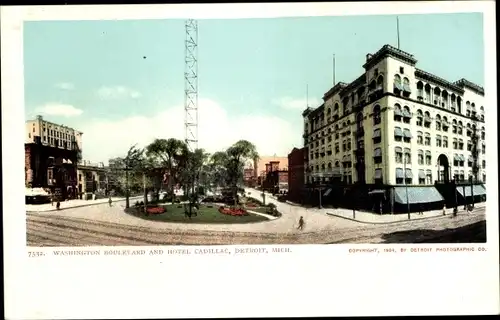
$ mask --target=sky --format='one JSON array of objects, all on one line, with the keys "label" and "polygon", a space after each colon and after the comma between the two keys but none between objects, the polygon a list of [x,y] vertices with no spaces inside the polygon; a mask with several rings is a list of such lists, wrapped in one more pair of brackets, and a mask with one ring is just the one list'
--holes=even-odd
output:
[{"label": "sky", "polygon": [[[333,53],[336,58],[336,81],[351,82],[364,72],[362,66],[367,53],[374,53],[386,44],[397,46],[396,15],[372,16],[308,17],[260,19],[198,20],[199,132],[199,146],[211,152],[223,149],[240,139],[246,139],[256,144],[259,154],[285,156],[294,148],[302,146],[303,120],[301,114],[307,105],[315,108],[321,104],[323,96],[333,85]],[[125,154],[131,145],[145,146],[157,138],[184,138],[184,51],[185,31],[184,20],[158,20],[60,21],[29,21],[24,23],[25,120],[41,115],[52,122],[69,126],[83,132],[83,158],[90,161],[104,161]],[[463,78],[484,86],[484,70],[483,19],[480,13],[399,15],[400,48],[414,55],[418,61],[417,67],[451,81]]]}]

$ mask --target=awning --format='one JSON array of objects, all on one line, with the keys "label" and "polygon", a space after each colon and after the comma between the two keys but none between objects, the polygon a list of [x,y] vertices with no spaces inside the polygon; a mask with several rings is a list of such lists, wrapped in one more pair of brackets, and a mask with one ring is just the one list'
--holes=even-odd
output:
[{"label": "awning", "polygon": [[410,130],[405,128],[403,134],[404,132],[404,137],[408,138],[412,138],[412,135]]},{"label": "awning", "polygon": [[381,149],[382,148],[378,148],[374,150],[374,157],[378,157],[382,156]]},{"label": "awning", "polygon": [[343,158],[343,162],[350,162],[351,160],[351,156],[349,153],[347,156],[346,154]]},{"label": "awning", "polygon": [[469,156],[468,158],[468,162],[473,162],[474,159],[473,156]]},{"label": "awning", "polygon": [[429,169],[427,169],[426,172],[427,175],[431,175],[432,173],[433,172]]},{"label": "awning", "polygon": [[411,113],[407,110],[405,109],[403,109],[403,117],[410,118],[412,117]]},{"label": "awning", "polygon": [[385,190],[377,189],[373,190],[372,190],[368,192],[369,195],[380,194],[385,194]]},{"label": "awning", "polygon": [[431,155],[431,151],[427,150],[425,151],[425,155],[431,156],[429,155]]},{"label": "awning", "polygon": [[456,161],[460,161],[461,157],[460,159],[460,156],[457,154],[454,155],[454,160]]},{"label": "awning", "polygon": [[382,170],[380,169],[376,169],[375,172],[374,178],[377,179],[383,178],[382,177]]},{"label": "awning", "polygon": [[459,155],[460,159],[460,161],[465,161],[465,159],[464,155]]},{"label": "awning", "polygon": [[401,168],[396,168],[396,178],[404,178],[403,169]]},{"label": "awning", "polygon": [[420,170],[419,170],[418,174],[419,178],[424,179],[425,179],[426,175],[424,170],[422,169]]},{"label": "awning", "polygon": [[403,91],[410,93],[411,91],[411,90],[408,84],[404,84],[403,87]]},{"label": "awning", "polygon": [[401,83],[399,82],[394,82],[394,87],[400,90],[403,90],[403,87]]},{"label": "awning", "polygon": [[375,129],[377,130],[374,130],[373,134],[373,138],[377,138],[381,136],[381,132],[380,129]]},{"label": "awning", "polygon": [[411,178],[413,177],[412,170],[408,168],[406,170],[406,178]]},{"label": "awning", "polygon": [[[464,196],[464,187],[465,187],[465,197],[469,197],[472,196],[471,190],[471,186],[469,185],[464,185],[466,186],[462,186],[457,187],[457,191],[463,198]],[[473,185],[472,189],[474,196],[482,195],[486,195],[486,190],[484,186],[482,185]]]},{"label": "awning", "polygon": [[401,110],[402,109],[396,108],[394,110],[394,114],[400,116],[404,115],[403,114]]},{"label": "awning", "polygon": [[329,195],[332,191],[331,187],[330,189],[328,189],[324,192],[323,196],[325,197]]},{"label": "awning", "polygon": [[[411,204],[426,203],[430,203],[439,202],[444,200],[440,193],[439,193],[435,187],[395,187],[395,200],[397,203],[404,204],[410,203]],[[406,195],[408,192],[408,197]]]},{"label": "awning", "polygon": [[395,152],[398,153],[402,153],[402,148],[398,146],[396,147],[395,148]]},{"label": "awning", "polygon": [[394,130],[394,135],[396,136],[403,137],[403,132],[401,128],[399,127],[395,127]]}]

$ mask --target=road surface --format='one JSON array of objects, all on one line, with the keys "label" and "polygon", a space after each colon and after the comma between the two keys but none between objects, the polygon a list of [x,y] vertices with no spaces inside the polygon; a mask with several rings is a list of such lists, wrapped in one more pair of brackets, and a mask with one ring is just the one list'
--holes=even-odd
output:
[{"label": "road surface", "polygon": [[[268,225],[280,222],[285,225],[282,230],[290,230],[289,224],[294,218],[286,219],[286,211],[282,218],[267,222],[243,225],[224,225],[223,226],[163,223],[144,220],[128,215],[121,210],[120,214],[104,206],[93,206],[93,211],[82,211],[83,208],[71,209],[49,214],[27,214],[27,245],[35,247],[42,246],[93,246],[164,245],[270,244],[380,243],[411,243],[437,241],[442,242],[456,242],[461,239],[472,243],[474,239],[481,239],[482,230],[479,225],[485,220],[484,208],[475,210],[472,214],[464,214],[454,218],[448,216],[380,225],[368,225],[324,215],[320,217],[318,213],[310,213],[310,216],[305,216],[307,222],[321,220],[331,224],[321,228],[307,228],[303,232],[295,229],[288,232],[279,232],[279,227],[273,228]],[[101,209],[105,218],[97,219],[91,214],[82,218],[82,213],[95,212],[97,207]],[[475,226],[470,231],[466,228],[471,225]],[[463,239],[458,235],[464,234]],[[313,221],[312,216],[318,219]],[[259,227],[263,224],[268,227]]]}]

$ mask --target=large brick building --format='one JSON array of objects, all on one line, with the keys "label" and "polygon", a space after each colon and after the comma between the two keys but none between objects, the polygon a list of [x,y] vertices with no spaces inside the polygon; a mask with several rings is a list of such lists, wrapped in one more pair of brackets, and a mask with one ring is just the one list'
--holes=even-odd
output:
[{"label": "large brick building", "polygon": [[77,194],[77,166],[81,153],[81,139],[82,133],[68,127],[52,123],[44,120],[40,115],[34,120],[26,121],[25,153],[25,183],[27,187],[40,188],[49,189],[51,193],[55,194],[61,199],[74,198]]}]

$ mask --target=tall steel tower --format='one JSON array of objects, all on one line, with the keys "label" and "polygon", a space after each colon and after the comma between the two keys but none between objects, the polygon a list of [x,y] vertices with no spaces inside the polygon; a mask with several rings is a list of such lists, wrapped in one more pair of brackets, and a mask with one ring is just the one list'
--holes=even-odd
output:
[{"label": "tall steel tower", "polygon": [[184,74],[185,82],[185,99],[184,103],[185,109],[185,141],[191,151],[194,151],[198,146],[198,55],[198,31],[197,20],[190,19],[185,21],[185,69]]}]

